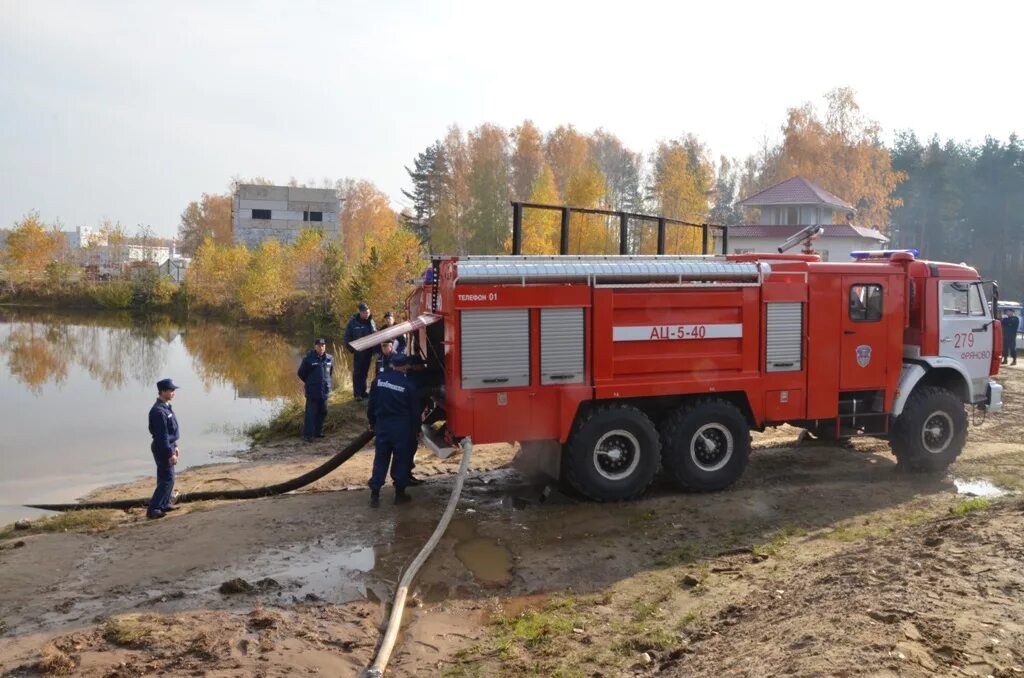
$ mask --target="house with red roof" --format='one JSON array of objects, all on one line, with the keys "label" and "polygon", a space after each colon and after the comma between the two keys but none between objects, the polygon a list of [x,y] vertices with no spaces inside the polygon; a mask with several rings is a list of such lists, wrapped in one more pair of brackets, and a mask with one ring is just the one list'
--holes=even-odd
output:
[{"label": "house with red roof", "polygon": [[[773,252],[789,237],[809,225],[822,225],[825,231],[812,245],[824,261],[849,261],[851,252],[858,250],[871,250],[884,248],[889,239],[877,229],[854,225],[856,210],[854,206],[805,178],[795,176],[744,199],[739,203],[749,214],[756,210],[758,215],[756,222],[732,226],[727,231],[730,253]],[[789,251],[800,252],[799,246]]]}]

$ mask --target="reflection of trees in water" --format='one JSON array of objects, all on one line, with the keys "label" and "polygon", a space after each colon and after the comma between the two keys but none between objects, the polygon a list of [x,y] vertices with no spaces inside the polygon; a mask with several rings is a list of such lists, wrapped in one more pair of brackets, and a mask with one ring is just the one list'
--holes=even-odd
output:
[{"label": "reflection of trees in water", "polygon": [[[7,325],[5,336],[0,333],[0,355],[5,356],[10,374],[37,394],[46,383],[62,384],[67,380],[71,365],[82,369],[105,390],[119,389],[130,383],[154,384],[162,376],[169,357],[169,346],[180,333],[185,350],[191,355],[194,371],[207,391],[214,384],[232,384],[240,397],[273,398],[300,394],[302,389],[295,373],[304,350],[297,349],[281,335],[271,331],[227,326],[212,322],[183,326],[166,317],[150,318],[143,321],[126,314],[75,315],[30,311],[13,313],[0,309],[0,326]],[[343,360],[338,363],[339,371],[345,369]],[[186,375],[171,375],[180,380]]]},{"label": "reflection of trees in water", "polygon": [[192,357],[194,370],[208,388],[211,383],[233,383],[240,397],[256,397],[271,398],[297,395],[302,389],[296,374],[302,351],[296,349],[281,335],[270,331],[243,327],[231,327],[214,323],[201,323],[188,326],[183,335],[184,345]]},{"label": "reflection of trees in water", "polygon": [[130,382],[155,383],[162,365],[167,362],[167,341],[161,341],[161,333],[173,327],[172,338],[177,335],[176,326],[166,321],[159,323],[132,324],[130,318],[119,324],[116,318],[107,318],[87,324],[80,318],[69,319],[47,314],[41,319],[21,322],[16,318],[0,318],[10,322],[10,329],[0,346],[0,353],[6,354],[10,374],[37,394],[45,383],[61,384],[67,379],[70,366],[75,365],[83,369],[106,390],[122,387]]},{"label": "reflection of trees in water", "polygon": [[50,382],[60,384],[66,380],[68,373],[68,361],[60,353],[58,344],[52,341],[54,334],[50,326],[38,323],[25,323],[14,326],[0,344],[0,352],[6,354],[9,371],[16,380],[27,385],[34,393],[39,393],[43,384]]}]

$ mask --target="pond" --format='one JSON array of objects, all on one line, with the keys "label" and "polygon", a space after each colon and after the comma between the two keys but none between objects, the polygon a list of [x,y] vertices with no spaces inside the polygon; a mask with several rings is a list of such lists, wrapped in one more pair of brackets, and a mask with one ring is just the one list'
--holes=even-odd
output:
[{"label": "pond", "polygon": [[48,503],[72,501],[98,487],[154,474],[147,423],[148,411],[156,397],[155,381],[171,376],[181,388],[173,404],[182,428],[180,468],[231,459],[233,454],[246,447],[243,431],[249,424],[269,418],[285,398],[302,394],[295,370],[312,340],[306,337],[291,337],[273,331],[210,321],[183,323],[165,317],[142,319],[124,314],[64,313],[0,306],[0,525],[40,513],[19,507],[23,502]]}]

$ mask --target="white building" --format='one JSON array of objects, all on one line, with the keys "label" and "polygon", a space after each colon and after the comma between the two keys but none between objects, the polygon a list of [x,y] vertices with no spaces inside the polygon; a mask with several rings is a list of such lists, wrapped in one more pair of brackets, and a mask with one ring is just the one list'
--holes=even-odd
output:
[{"label": "white building", "polygon": [[[876,229],[854,225],[853,220],[856,211],[854,206],[802,177],[796,176],[770,187],[741,201],[740,205],[748,210],[758,209],[759,215],[758,222],[733,226],[727,229],[730,253],[773,252],[787,239],[800,230],[811,225],[822,225],[825,231],[812,245],[824,261],[850,261],[850,252],[884,248],[889,239]],[[834,223],[837,213],[843,223]],[[791,252],[800,252],[798,247]]]},{"label": "white building", "polygon": [[284,186],[274,186],[239,184],[234,195],[233,210],[233,243],[254,247],[266,240],[275,239],[283,243],[294,242],[303,228],[321,228],[328,240],[338,241],[340,236],[339,216],[340,204],[335,189],[314,189]]}]

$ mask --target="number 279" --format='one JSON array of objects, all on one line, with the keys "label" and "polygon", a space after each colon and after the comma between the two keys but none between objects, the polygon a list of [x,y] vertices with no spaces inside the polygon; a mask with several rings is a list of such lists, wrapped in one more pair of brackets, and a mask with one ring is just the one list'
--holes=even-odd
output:
[{"label": "number 279", "polygon": [[973,333],[956,333],[954,336],[954,348],[960,349],[961,348],[970,348],[974,346],[974,337]]}]

